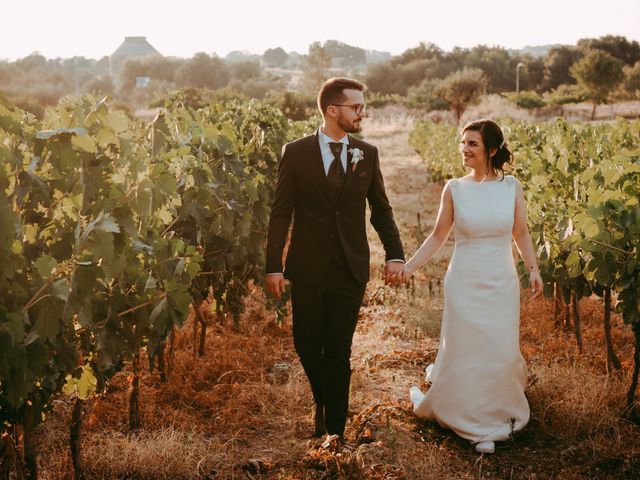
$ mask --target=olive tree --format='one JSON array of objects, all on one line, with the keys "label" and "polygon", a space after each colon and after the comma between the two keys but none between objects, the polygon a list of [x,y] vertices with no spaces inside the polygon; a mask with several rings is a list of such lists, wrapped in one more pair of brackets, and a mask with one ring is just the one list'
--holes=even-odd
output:
[{"label": "olive tree", "polygon": [[576,79],[578,83],[584,90],[587,97],[593,105],[591,120],[595,119],[594,118],[597,105],[606,102],[611,92],[617,88],[624,79],[623,66],[623,62],[615,58],[609,54],[601,50],[592,49],[587,52],[584,57],[573,65],[570,70],[571,75]]},{"label": "olive tree", "polygon": [[485,91],[487,83],[487,79],[483,71],[477,68],[464,68],[464,69],[451,73],[440,82],[434,90],[434,94],[446,102],[455,114],[457,121],[459,121],[466,108],[481,95]]}]

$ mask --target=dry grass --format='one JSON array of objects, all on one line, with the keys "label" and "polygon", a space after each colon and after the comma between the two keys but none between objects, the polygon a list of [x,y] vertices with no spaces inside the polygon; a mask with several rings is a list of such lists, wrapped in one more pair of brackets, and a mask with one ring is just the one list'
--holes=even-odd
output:
[{"label": "dry grass", "polygon": [[566,365],[556,364],[539,365],[533,364],[530,369],[531,381],[527,392],[532,408],[532,416],[543,432],[561,438],[588,438],[594,447],[604,441],[614,448],[622,447],[626,437],[631,433],[626,423],[622,421],[626,390],[629,378],[612,377],[604,374],[595,374],[579,364]]},{"label": "dry grass", "polygon": [[[599,105],[595,111],[595,121],[605,121],[614,119],[617,117],[623,117],[629,119],[636,119],[640,118],[640,101],[627,101],[615,103],[610,105]],[[590,121],[593,106],[591,103],[585,102],[576,104],[570,104],[562,106],[560,114],[565,118],[572,120]]]},{"label": "dry grass", "polygon": [[187,432],[169,427],[162,430],[152,431],[144,431],[138,434],[127,435],[117,432],[96,433],[85,441],[83,447],[90,452],[101,452],[87,459],[87,474],[94,478],[182,479],[202,478],[216,473],[216,466],[233,462],[232,449],[223,448],[226,442],[224,438],[208,437],[197,431]]},{"label": "dry grass", "polygon": [[[538,109],[529,110],[518,107],[504,97],[498,94],[489,94],[481,96],[477,104],[469,106],[460,119],[459,125],[463,125],[478,118],[509,118],[522,121],[551,121],[559,117],[572,121],[591,121],[592,103],[586,102],[556,106],[548,106]],[[395,135],[409,130],[416,119],[423,118],[454,125],[458,123],[452,112],[439,110],[428,112],[417,110],[411,110],[398,105],[389,105],[384,107],[371,110],[366,126],[367,139],[374,141],[380,136]],[[606,105],[601,105],[597,107],[594,120],[598,122],[611,121],[619,117],[630,119],[640,118],[640,101],[627,101]]]},{"label": "dry grass", "polygon": [[[478,457],[466,442],[434,424],[417,420],[410,410],[408,387],[423,382],[424,368],[436,357],[442,304],[442,280],[454,244],[449,240],[437,258],[417,275],[413,287],[396,289],[385,287],[379,277],[384,256],[375,232],[370,229],[373,274],[354,340],[351,412],[346,434],[356,450],[336,455],[309,439],[311,395],[292,344],[290,321],[280,329],[265,315],[259,302],[251,301],[237,333],[229,326],[216,324],[210,313],[205,358],[195,358],[192,353],[192,319],[187,323],[177,338],[174,370],[170,382],[161,383],[156,373],[143,376],[142,402],[143,427],[136,435],[126,436],[127,400],[130,378],[127,372],[117,377],[109,394],[86,404],[83,437],[83,459],[88,478],[143,479],[187,478],[300,480],[341,479],[363,480],[490,479],[628,479],[640,477],[640,429],[624,420],[621,410],[630,373],[630,333],[617,316],[613,318],[614,342],[624,364],[620,374],[607,375],[600,302],[596,299],[582,300],[584,352],[578,352],[573,335],[554,324],[552,302],[542,299],[531,302],[523,292],[521,344],[531,375],[527,390],[532,412],[531,423],[510,442],[501,443],[495,456]],[[442,186],[427,184],[425,167],[406,142],[413,118],[404,112],[388,110],[370,119],[364,136],[379,147],[388,192],[408,255],[416,249],[432,227]],[[71,468],[66,444],[69,404],[63,399],[41,429],[41,479],[69,479]]]},{"label": "dry grass", "polygon": [[478,104],[470,106],[464,113],[460,121],[461,126],[472,120],[480,118],[510,118],[523,121],[531,121],[535,119],[533,115],[528,111],[517,107],[507,99],[496,94],[482,96]]},{"label": "dry grass", "polygon": [[398,105],[389,105],[384,107],[372,110],[368,115],[366,123],[367,140],[372,141],[377,137],[399,134],[410,131],[418,114]]}]

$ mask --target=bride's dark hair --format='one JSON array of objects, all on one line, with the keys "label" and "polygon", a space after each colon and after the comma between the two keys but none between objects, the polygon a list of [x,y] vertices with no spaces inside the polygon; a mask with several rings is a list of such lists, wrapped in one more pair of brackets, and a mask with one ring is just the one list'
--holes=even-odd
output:
[{"label": "bride's dark hair", "polygon": [[[504,168],[505,163],[511,165],[513,161],[513,154],[509,149],[507,145],[502,131],[496,122],[488,119],[480,119],[468,123],[462,130],[463,135],[467,131],[476,131],[480,133],[484,144],[487,155],[490,159],[490,165],[496,173],[500,172],[502,176],[501,181],[504,177]],[[490,156],[491,149],[497,150],[494,155]]]}]

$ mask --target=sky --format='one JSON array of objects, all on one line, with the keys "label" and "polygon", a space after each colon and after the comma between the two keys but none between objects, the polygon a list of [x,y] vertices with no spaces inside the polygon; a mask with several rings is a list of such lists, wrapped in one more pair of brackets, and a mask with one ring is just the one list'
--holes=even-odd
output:
[{"label": "sky", "polygon": [[613,34],[640,41],[640,0],[535,0],[526,2],[517,0],[394,0],[390,2],[330,0],[319,1],[297,0],[172,0],[58,0],[11,0],[2,5],[3,25],[0,31],[0,59],[15,60],[37,51],[48,58],[81,56],[98,59],[113,52],[127,36],[144,36],[164,56],[190,57],[198,51],[224,56],[232,50],[241,50],[261,54],[268,48],[282,47],[287,51],[306,52],[313,41],[336,40],[369,50],[380,50],[398,54],[423,42],[432,42],[448,52],[455,46],[466,48],[481,44],[518,49],[528,45],[575,44],[578,39]]}]

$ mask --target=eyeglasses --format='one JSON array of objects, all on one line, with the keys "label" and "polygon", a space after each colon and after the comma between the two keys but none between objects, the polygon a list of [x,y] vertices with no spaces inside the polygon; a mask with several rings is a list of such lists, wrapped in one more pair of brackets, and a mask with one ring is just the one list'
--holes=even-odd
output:
[{"label": "eyeglasses", "polygon": [[349,107],[358,115],[364,114],[366,111],[366,105],[362,104],[333,104],[333,106]]}]

